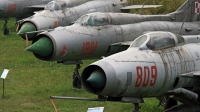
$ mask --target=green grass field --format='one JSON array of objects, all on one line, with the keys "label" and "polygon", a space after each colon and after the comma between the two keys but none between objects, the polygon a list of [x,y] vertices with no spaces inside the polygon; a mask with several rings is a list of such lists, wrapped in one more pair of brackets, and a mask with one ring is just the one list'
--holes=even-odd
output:
[{"label": "green grass field", "polygon": [[[10,18],[9,22],[8,27],[10,31],[10,35],[6,36],[3,35],[3,21],[0,21],[0,76],[5,68],[10,70],[8,75],[5,81],[5,91],[4,98],[0,97],[0,112],[53,112],[55,111],[50,101],[50,96],[64,96],[83,97],[87,97],[96,98],[96,96],[88,93],[83,89],[79,90],[73,89],[72,84],[72,76],[75,65],[68,66],[60,64],[58,64],[55,62],[47,62],[39,60],[34,57],[32,53],[25,51],[26,46],[24,40],[16,34],[15,30],[16,26],[14,24],[15,20]],[[59,100],[54,100],[59,112],[86,112],[87,108],[103,106],[105,108],[103,112],[131,112],[133,105],[131,104],[114,102],[97,102],[81,101]],[[163,107],[157,107],[159,101],[154,98],[145,98],[145,103],[141,104],[141,112],[159,112],[163,111]],[[89,64],[96,60],[85,60],[79,73]],[[3,80],[0,78],[0,95],[3,95],[2,88]],[[173,9],[168,10],[167,12],[174,11],[177,7]],[[181,0],[178,7],[179,7],[183,2],[185,0]],[[158,4],[161,4],[160,0]],[[163,1],[168,2],[167,0],[162,1]],[[165,11],[161,13],[166,13]],[[31,43],[29,41],[29,46]]]}]

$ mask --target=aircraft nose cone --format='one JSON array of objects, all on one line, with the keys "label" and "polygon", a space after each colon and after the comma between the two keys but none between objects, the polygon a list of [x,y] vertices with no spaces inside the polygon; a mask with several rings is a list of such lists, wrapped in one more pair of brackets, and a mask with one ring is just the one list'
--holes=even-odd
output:
[{"label": "aircraft nose cone", "polygon": [[49,38],[44,36],[45,37],[42,37],[37,41],[27,48],[25,50],[29,51],[44,57],[47,57],[51,55],[53,51],[53,43],[52,42]]},{"label": "aircraft nose cone", "polygon": [[95,70],[92,72],[90,76],[87,80],[89,82],[96,88],[100,88],[99,89],[104,87],[106,83],[106,76],[105,76],[103,71],[100,69],[96,69],[98,70]]},{"label": "aircraft nose cone", "polygon": [[[22,37],[22,38],[26,39],[25,33],[27,32],[36,31],[36,28],[33,23],[27,22],[25,22],[21,27],[18,33],[16,33]],[[33,34],[29,34],[27,35],[29,40],[32,40],[33,38],[36,34],[34,32]]]}]

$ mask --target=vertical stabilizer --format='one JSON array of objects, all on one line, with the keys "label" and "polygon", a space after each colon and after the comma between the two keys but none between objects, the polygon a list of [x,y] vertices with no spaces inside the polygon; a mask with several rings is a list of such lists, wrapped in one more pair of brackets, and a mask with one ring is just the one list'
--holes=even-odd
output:
[{"label": "vertical stabilizer", "polygon": [[200,20],[199,16],[200,10],[200,0],[186,0],[186,2],[174,12],[169,14],[172,15],[173,15],[174,20],[177,21],[183,21],[184,18],[187,17],[186,22],[197,21],[199,21]]}]

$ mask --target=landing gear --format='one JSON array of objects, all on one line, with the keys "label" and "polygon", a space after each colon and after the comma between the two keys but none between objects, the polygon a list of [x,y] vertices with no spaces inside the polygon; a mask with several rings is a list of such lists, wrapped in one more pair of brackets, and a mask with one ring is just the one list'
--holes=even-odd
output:
[{"label": "landing gear", "polygon": [[168,98],[165,105],[164,104],[164,108],[165,110],[177,105],[178,105],[177,101],[171,98]]},{"label": "landing gear", "polygon": [[81,89],[82,85],[80,76],[78,70],[78,68],[79,70],[81,66],[79,65],[81,64],[76,64],[76,68],[74,69],[73,78],[73,87],[76,88]]},{"label": "landing gear", "polygon": [[168,96],[163,96],[161,97],[156,97],[159,101],[158,108],[160,106],[164,107],[164,110],[168,109],[174,106],[178,105],[177,101],[173,99]]},{"label": "landing gear", "polygon": [[163,96],[161,97],[156,97],[159,101],[158,108],[160,106],[164,107],[168,98],[170,97],[168,96]]},{"label": "landing gear", "polygon": [[9,31],[7,27],[7,19],[5,19],[4,26],[3,31],[4,29],[4,35],[9,35]]},{"label": "landing gear", "polygon": [[81,89],[82,87],[81,78],[78,71],[80,68],[81,67],[80,64],[83,64],[82,60],[74,60],[72,61],[64,61],[58,62],[56,63],[61,63],[65,65],[76,65],[76,66],[73,73],[73,82],[72,83],[74,88]]},{"label": "landing gear", "polygon": [[133,102],[134,106],[133,112],[139,112],[139,109],[142,107],[139,107],[139,103],[134,103]]}]

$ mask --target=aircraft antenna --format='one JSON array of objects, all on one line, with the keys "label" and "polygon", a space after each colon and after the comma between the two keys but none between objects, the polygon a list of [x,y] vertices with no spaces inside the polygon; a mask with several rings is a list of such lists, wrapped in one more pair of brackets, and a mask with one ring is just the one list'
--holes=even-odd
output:
[{"label": "aircraft antenna", "polygon": [[187,17],[187,15],[184,19],[182,24],[177,34],[178,35],[179,35],[182,28]]},{"label": "aircraft antenna", "polygon": [[141,14],[145,4],[145,1],[141,9],[139,14]]}]

